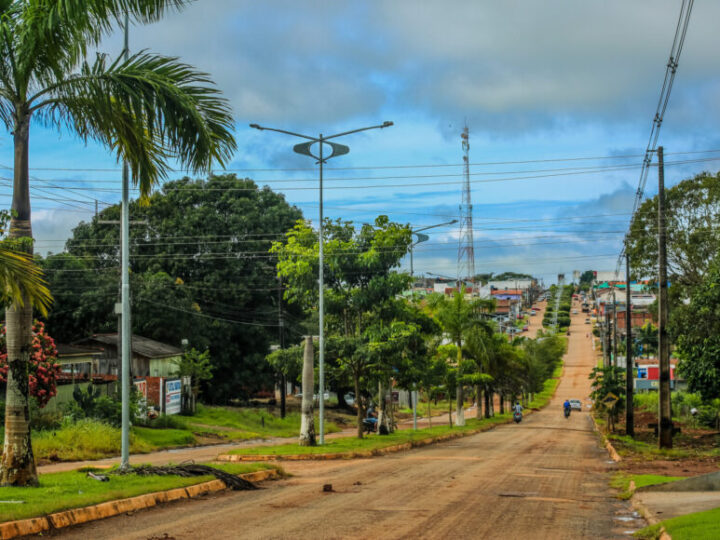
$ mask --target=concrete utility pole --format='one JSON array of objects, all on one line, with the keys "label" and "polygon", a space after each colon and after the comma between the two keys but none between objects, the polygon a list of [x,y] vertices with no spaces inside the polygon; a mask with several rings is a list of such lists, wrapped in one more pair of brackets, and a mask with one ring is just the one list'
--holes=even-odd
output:
[{"label": "concrete utility pole", "polygon": [[613,332],[612,336],[613,350],[613,366],[616,367],[617,366],[618,350],[618,340],[617,317],[617,309],[616,294],[615,287],[613,287]]},{"label": "concrete utility pole", "polygon": [[[121,247],[121,294],[122,314],[121,335],[122,339],[121,352],[121,397],[122,403],[121,428],[121,459],[120,470],[126,470],[130,467],[129,460],[129,439],[130,417],[129,403],[130,395],[130,349],[131,345],[130,306],[129,261],[129,170],[127,160],[123,160],[122,179]],[[124,21],[124,42],[123,57],[126,62],[129,57],[129,17],[126,11]]]},{"label": "concrete utility pole", "polygon": [[[279,343],[280,350],[284,349],[284,323],[282,303],[282,278],[278,275],[278,311]],[[281,394],[281,418],[285,419],[286,413],[286,401],[287,385],[285,373],[282,370],[280,378]]]},{"label": "concrete utility pole", "polygon": [[659,371],[659,388],[658,397],[659,401],[658,442],[660,448],[672,448],[673,441],[671,407],[670,381],[669,342],[667,333],[668,311],[666,233],[665,212],[664,162],[663,153],[663,147],[659,146],[657,150],[658,156],[658,274],[659,286],[658,309],[658,349]]},{"label": "concrete utility pole", "polygon": [[626,434],[634,438],[634,407],[633,403],[634,383],[633,356],[632,350],[633,346],[632,338],[631,303],[630,270],[630,260],[627,245],[625,250],[626,266]]}]

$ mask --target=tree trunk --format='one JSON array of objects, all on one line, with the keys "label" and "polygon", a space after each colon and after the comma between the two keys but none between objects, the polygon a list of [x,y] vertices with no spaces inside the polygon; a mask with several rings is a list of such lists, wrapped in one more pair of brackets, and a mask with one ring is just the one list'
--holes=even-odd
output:
[{"label": "tree trunk", "polygon": [[448,408],[449,426],[452,427],[453,425],[452,414],[452,410],[453,406],[452,405],[452,400],[450,399],[449,392],[447,396],[448,404]]},{"label": "tree trunk", "polygon": [[500,393],[499,396],[499,411],[500,415],[504,414],[505,406],[504,408],[504,403],[505,399],[504,394]]},{"label": "tree trunk", "polygon": [[314,354],[312,337],[308,336],[305,339],[302,379],[301,427],[299,441],[299,445],[304,446],[316,446],[316,440],[314,422],[313,397],[314,391]]},{"label": "tree trunk", "polygon": [[478,420],[482,418],[482,393],[480,385],[476,385],[476,402],[477,406],[476,411],[476,419],[479,419]]},{"label": "tree trunk", "polygon": [[357,437],[362,440],[363,436],[363,420],[365,412],[361,406],[360,395],[360,385],[359,378],[360,376],[358,370],[353,370],[354,387],[355,395],[355,404],[357,408]]},{"label": "tree trunk", "polygon": [[491,399],[491,393],[487,390],[485,390],[484,395],[484,401],[485,405],[484,416],[486,418],[490,418],[491,407],[490,403]]},{"label": "tree trunk", "polygon": [[388,404],[386,397],[387,394],[385,385],[381,382],[378,383],[378,396],[379,406],[377,426],[377,434],[386,434],[390,433],[389,415]]},{"label": "tree trunk", "polygon": [[464,409],[464,397],[463,386],[459,384],[456,390],[456,426],[465,426]]},{"label": "tree trunk", "polygon": [[[38,477],[31,444],[29,420],[29,392],[28,369],[32,335],[32,307],[26,297],[21,305],[16,303],[6,310],[6,334],[8,371],[7,376],[5,407],[5,428],[3,454],[0,463],[0,486],[38,486]],[[17,117],[14,132],[14,178],[12,208],[13,214],[10,224],[9,238],[32,238],[28,164],[29,144],[29,116],[24,110],[17,111]],[[32,244],[28,243],[26,250],[32,254]]]},{"label": "tree trunk", "polygon": [[427,408],[428,414],[428,421],[429,427],[432,427],[432,417],[431,402],[431,398],[429,390],[428,392]]}]

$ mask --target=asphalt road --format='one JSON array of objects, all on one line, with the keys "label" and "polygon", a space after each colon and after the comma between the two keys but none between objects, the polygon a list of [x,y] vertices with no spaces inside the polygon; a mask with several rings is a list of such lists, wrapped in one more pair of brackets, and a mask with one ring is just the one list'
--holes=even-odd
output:
[{"label": "asphalt road", "polygon": [[[560,407],[564,398],[586,398],[589,386],[587,376],[595,359],[582,314],[574,317],[564,376],[551,406],[528,417],[520,425],[508,425],[467,438],[379,458],[338,462],[289,462],[285,467],[294,477],[266,484],[257,492],[227,492],[199,500],[181,502],[131,515],[125,515],[55,533],[64,538],[142,539],[261,538],[620,538],[645,524],[633,517],[628,503],[617,500],[607,484],[614,465],[598,444],[587,413],[575,413],[566,421]],[[330,483],[334,491],[324,494],[321,486]]]}]

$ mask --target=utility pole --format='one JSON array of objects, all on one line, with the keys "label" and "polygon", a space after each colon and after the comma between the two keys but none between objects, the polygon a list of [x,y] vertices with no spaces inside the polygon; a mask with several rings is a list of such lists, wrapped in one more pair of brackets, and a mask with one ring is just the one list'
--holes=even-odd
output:
[{"label": "utility pole", "polygon": [[617,317],[617,309],[616,294],[615,287],[613,287],[613,331],[612,335],[613,339],[613,356],[612,360],[613,364],[613,368],[617,366],[618,350],[618,340]]},{"label": "utility pole", "polygon": [[633,402],[634,384],[633,355],[632,351],[633,345],[632,341],[631,300],[630,275],[630,260],[627,245],[625,250],[626,266],[626,435],[634,438],[634,406]]},{"label": "utility pole", "polygon": [[665,210],[664,166],[663,147],[659,146],[657,150],[658,156],[658,272],[659,287],[658,308],[658,346],[659,376],[658,443],[660,448],[672,448],[672,428],[670,382],[669,342],[667,333],[668,311],[666,233]]},{"label": "utility pole", "polygon": [[[282,278],[278,275],[278,312],[279,342],[280,350],[284,350],[284,323],[282,301]],[[285,419],[286,413],[286,401],[287,385],[285,372],[281,371],[280,377],[281,393],[281,418]]]},{"label": "utility pole", "polygon": [[[122,403],[121,428],[121,457],[120,470],[129,470],[129,442],[130,414],[129,406],[130,392],[130,340],[131,336],[130,315],[129,253],[129,170],[127,160],[124,158],[122,172],[121,251],[121,292],[122,314],[121,334],[122,338],[121,353],[121,397]],[[124,21],[124,42],[123,57],[126,62],[129,57],[129,17],[126,11]]]}]

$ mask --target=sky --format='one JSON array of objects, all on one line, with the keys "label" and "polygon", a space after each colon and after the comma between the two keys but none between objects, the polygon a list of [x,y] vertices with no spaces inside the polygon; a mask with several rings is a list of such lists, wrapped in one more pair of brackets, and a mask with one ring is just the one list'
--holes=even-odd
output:
[{"label": "sky", "polygon": [[[209,74],[232,106],[238,150],[226,169],[279,191],[316,223],[318,210],[317,170],[312,160],[291,151],[299,139],[247,127],[252,122],[311,135],[336,133],[392,120],[394,127],[350,135],[339,141],[351,147],[350,154],[328,161],[324,194],[325,216],[369,223],[380,213],[417,229],[459,218],[463,175],[460,133],[468,125],[476,273],[522,271],[552,282],[559,272],[614,269],[633,206],[642,162],[680,10],[680,0],[612,0],[604,2],[530,1],[299,1],[199,0],[151,25],[130,27],[130,51],[146,50],[179,58]],[[720,2],[696,1],[659,141],[666,153],[666,184],[671,185],[700,172],[720,170],[720,36],[715,25],[720,18]],[[33,125],[30,152],[34,235],[39,253],[60,252],[73,227],[92,216],[96,199],[100,208],[120,201],[120,171],[113,157],[99,145],[83,143],[71,134]],[[456,276],[459,228],[454,224],[426,231],[431,239],[415,247],[415,274]],[[1,204],[9,208],[13,140],[8,132],[0,134]],[[122,35],[115,31],[98,49],[114,58],[121,51]],[[646,196],[656,194],[657,169],[649,172]]]}]

